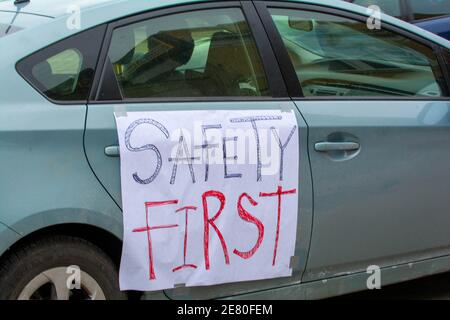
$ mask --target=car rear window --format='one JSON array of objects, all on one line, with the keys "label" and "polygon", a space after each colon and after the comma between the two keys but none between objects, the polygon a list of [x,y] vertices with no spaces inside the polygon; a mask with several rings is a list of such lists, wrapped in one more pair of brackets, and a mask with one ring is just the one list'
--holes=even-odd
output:
[{"label": "car rear window", "polygon": [[17,65],[17,69],[22,76],[36,89],[52,101],[60,103],[86,103],[93,79],[101,44],[106,27],[104,25],[80,33],[45,48],[20,61]]},{"label": "car rear window", "polygon": [[0,12],[0,38],[10,35],[14,33],[25,29],[34,27],[38,25],[47,22],[53,18],[40,16],[29,14],[18,13],[12,12]]}]

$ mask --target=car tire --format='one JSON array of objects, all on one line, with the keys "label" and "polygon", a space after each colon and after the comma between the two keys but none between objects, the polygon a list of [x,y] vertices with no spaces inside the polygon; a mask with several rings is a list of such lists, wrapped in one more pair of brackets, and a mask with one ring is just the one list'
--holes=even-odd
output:
[{"label": "car tire", "polygon": [[[108,255],[95,245],[81,238],[61,235],[43,238],[32,242],[16,250],[7,253],[0,266],[0,300],[32,299],[43,300],[88,300],[93,299],[122,300],[127,298],[126,294],[119,289],[119,279],[117,267]],[[67,286],[78,282],[73,279],[80,279],[78,287],[69,290]]]}]

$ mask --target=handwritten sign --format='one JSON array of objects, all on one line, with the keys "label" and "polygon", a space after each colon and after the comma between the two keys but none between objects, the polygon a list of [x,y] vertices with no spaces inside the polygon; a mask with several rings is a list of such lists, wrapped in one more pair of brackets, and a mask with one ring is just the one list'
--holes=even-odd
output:
[{"label": "handwritten sign", "polygon": [[121,162],[121,178],[124,225],[124,239],[120,275],[120,286],[122,290],[139,290],[148,291],[172,288],[178,285],[200,286],[292,276],[290,262],[295,250],[298,211],[299,175],[299,138],[295,115],[292,111],[268,110],[210,111],[180,111],[116,113]]}]

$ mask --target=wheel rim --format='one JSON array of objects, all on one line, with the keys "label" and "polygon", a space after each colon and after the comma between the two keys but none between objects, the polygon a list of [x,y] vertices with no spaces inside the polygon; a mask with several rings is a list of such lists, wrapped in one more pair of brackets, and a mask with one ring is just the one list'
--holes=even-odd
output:
[{"label": "wheel rim", "polygon": [[47,270],[34,277],[24,288],[17,299],[19,300],[99,300],[105,300],[105,296],[103,291],[97,281],[87,273],[81,270],[80,273],[80,289],[70,289],[67,282],[71,275],[67,273],[67,267],[60,267]]}]

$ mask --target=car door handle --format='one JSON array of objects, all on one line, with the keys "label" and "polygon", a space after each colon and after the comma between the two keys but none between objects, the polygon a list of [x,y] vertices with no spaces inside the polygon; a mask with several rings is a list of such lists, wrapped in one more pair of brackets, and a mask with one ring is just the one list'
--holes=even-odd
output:
[{"label": "car door handle", "polygon": [[109,146],[104,148],[106,149],[104,151],[106,156],[111,157],[120,157],[120,150],[119,146],[115,145],[113,146]]},{"label": "car door handle", "polygon": [[315,150],[318,152],[322,152],[341,151],[354,151],[360,149],[360,144],[355,142],[320,142],[315,144]]}]

